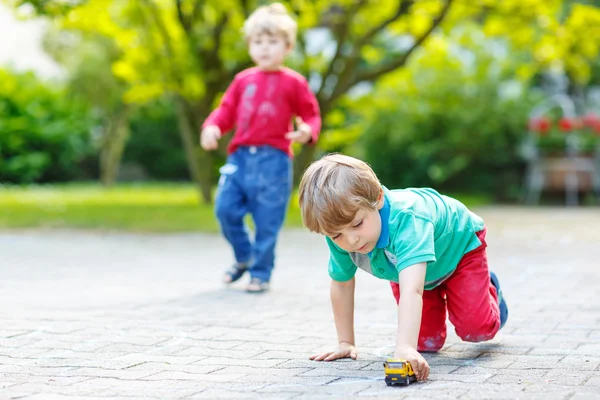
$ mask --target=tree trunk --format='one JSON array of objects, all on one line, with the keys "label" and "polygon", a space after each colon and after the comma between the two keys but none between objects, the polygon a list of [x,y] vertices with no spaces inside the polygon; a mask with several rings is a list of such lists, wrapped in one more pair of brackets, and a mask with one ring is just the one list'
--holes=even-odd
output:
[{"label": "tree trunk", "polygon": [[[294,164],[293,178],[296,185],[300,182],[303,173],[307,167],[314,159],[318,148],[317,144],[313,144],[304,146],[298,155],[295,157]],[[323,123],[321,131],[321,136],[326,129],[324,121],[326,121],[326,117],[332,108],[332,101],[328,98],[319,98],[319,105],[321,116]]]},{"label": "tree trunk", "polygon": [[130,108],[124,105],[119,111],[109,117],[104,130],[100,152],[100,178],[103,185],[108,187],[113,185],[117,177],[123,154],[130,132],[128,124],[128,119]]},{"label": "tree trunk", "polygon": [[212,165],[210,154],[199,149],[195,137],[198,133],[192,118],[188,103],[182,98],[177,95],[176,100],[177,121],[187,160],[189,172],[192,179],[195,183],[199,192],[201,198],[204,203],[208,204],[212,203],[212,187],[211,183],[212,171],[211,165]]},{"label": "tree trunk", "polygon": [[294,184],[298,185],[301,179],[302,175],[306,168],[314,159],[315,154],[317,149],[317,145],[305,145],[302,149],[298,155],[296,155],[294,162],[294,169],[293,174]]}]

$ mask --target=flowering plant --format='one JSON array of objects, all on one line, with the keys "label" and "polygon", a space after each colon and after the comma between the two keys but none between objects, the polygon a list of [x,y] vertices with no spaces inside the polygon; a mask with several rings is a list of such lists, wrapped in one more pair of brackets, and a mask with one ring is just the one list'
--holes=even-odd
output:
[{"label": "flowering plant", "polygon": [[589,113],[579,117],[563,117],[555,119],[545,116],[531,118],[528,122],[528,129],[534,135],[537,147],[541,150],[548,153],[565,153],[570,143],[574,144],[580,153],[589,153],[597,150],[600,144],[600,116],[593,113]]}]

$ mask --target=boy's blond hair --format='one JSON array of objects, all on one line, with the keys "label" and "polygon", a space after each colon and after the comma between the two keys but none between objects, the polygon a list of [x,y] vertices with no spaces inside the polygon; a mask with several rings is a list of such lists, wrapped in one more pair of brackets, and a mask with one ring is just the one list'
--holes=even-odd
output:
[{"label": "boy's blond hair", "polygon": [[332,236],[346,227],[352,222],[356,214],[361,208],[376,209],[379,201],[382,187],[374,172],[368,164],[358,159],[340,154],[329,154],[311,164],[304,173],[299,188],[299,200],[303,224],[311,231]]},{"label": "boy's blond hair", "polygon": [[296,42],[297,28],[297,24],[294,20],[288,13],[284,5],[280,3],[273,3],[266,6],[262,6],[256,9],[246,20],[243,27],[243,31],[246,41],[249,41],[252,36],[264,33],[271,35],[283,35],[290,49],[294,47]]}]

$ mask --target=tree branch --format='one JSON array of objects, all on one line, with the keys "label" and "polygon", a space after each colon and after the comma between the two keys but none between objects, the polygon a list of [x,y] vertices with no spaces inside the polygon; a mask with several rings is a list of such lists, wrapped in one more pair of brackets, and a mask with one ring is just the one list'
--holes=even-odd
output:
[{"label": "tree branch", "polygon": [[345,45],[349,36],[350,29],[350,24],[354,16],[366,2],[365,0],[359,0],[349,9],[343,19],[344,23],[337,27],[337,35],[334,35],[336,40],[336,50],[332,59],[330,62],[326,71],[322,76],[321,84],[316,94],[316,98],[320,98],[329,78],[333,73],[336,65],[342,54]]},{"label": "tree branch", "polygon": [[182,0],[176,0],[176,4],[177,16],[180,24],[183,28],[186,33],[188,33],[190,27],[189,20],[186,19],[182,9]]},{"label": "tree branch", "polygon": [[215,77],[223,70],[221,61],[218,54],[222,41],[222,34],[226,26],[229,19],[229,14],[225,13],[220,16],[220,17],[212,31],[212,47],[208,49],[200,47],[199,52],[200,57],[203,61],[205,66],[205,71],[208,72],[207,76],[213,76]]},{"label": "tree branch", "polygon": [[310,73],[310,65],[308,59],[308,55],[306,49],[306,43],[305,38],[301,35],[299,35],[297,39],[297,47],[299,47],[303,60],[303,64],[302,69],[304,74],[307,75]]},{"label": "tree branch", "polygon": [[186,34],[190,35],[192,28],[194,22],[205,0],[197,0],[192,11],[190,15],[186,16],[183,11],[182,4],[182,0],[176,0],[177,17]]},{"label": "tree branch", "polygon": [[[307,76],[310,72],[310,65],[308,59],[308,55],[306,51],[306,42],[305,38],[302,34],[302,32],[300,32],[297,37],[296,44],[300,51],[302,55],[303,63],[300,72]],[[297,3],[292,1],[293,2],[289,2],[289,5],[292,9],[293,14],[299,19],[301,15],[301,9],[297,5]]]},{"label": "tree branch", "polygon": [[176,72],[174,63],[170,62],[174,57],[174,52],[171,46],[171,39],[166,28],[163,23],[160,17],[155,4],[150,0],[143,0],[146,6],[145,8],[149,11],[151,19],[153,20],[161,37],[162,37],[164,49],[166,54],[166,60],[165,64],[167,68],[166,68],[172,79],[179,85],[181,80]]},{"label": "tree branch", "polygon": [[240,5],[241,5],[244,16],[247,19],[250,14],[250,12],[248,2],[247,0],[240,0]]},{"label": "tree branch", "polygon": [[344,68],[338,77],[336,84],[329,97],[328,101],[330,102],[337,98],[347,91],[351,86],[355,84],[357,68],[357,66],[360,60],[360,53],[363,46],[373,40],[376,35],[411,9],[409,8],[414,4],[413,0],[400,1],[398,7],[395,13],[387,19],[382,22],[378,25],[374,27],[356,42],[351,53],[346,59]]},{"label": "tree branch", "polygon": [[192,23],[194,22],[199,14],[201,8],[202,8],[204,1],[205,0],[197,0],[195,4],[191,15],[191,19],[190,19]]},{"label": "tree branch", "polygon": [[229,14],[225,13],[221,17],[217,23],[213,31],[213,48],[211,52],[210,51],[210,55],[220,60],[218,57],[218,52],[221,46],[222,40],[222,35],[225,28],[229,20]]},{"label": "tree branch", "polygon": [[353,86],[358,83],[368,81],[373,81],[383,75],[401,67],[406,63],[409,57],[432,33],[435,29],[445,18],[449,10],[453,0],[446,0],[446,2],[440,13],[433,21],[429,29],[416,39],[412,46],[402,56],[395,60],[383,64],[370,70],[358,73],[354,79],[342,85],[332,94],[331,101],[335,100],[345,93]]},{"label": "tree branch", "polygon": [[411,7],[414,3],[414,0],[400,0],[396,13],[389,18],[385,20],[379,25],[374,27],[361,38],[357,42],[355,48],[358,49],[371,41],[376,34],[377,34],[404,15],[407,14]]}]

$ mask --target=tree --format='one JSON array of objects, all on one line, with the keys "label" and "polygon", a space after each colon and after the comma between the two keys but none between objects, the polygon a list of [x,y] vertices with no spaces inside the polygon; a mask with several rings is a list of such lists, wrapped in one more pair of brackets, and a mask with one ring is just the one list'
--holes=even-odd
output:
[{"label": "tree", "polygon": [[[592,43],[596,33],[593,24],[598,13],[593,6],[567,3],[560,0],[480,0],[465,2],[450,0],[336,0],[282,0],[284,4],[297,15],[300,31],[297,50],[289,62],[309,78],[317,95],[324,119],[324,140],[328,134],[327,129],[333,125],[343,126],[344,113],[335,112],[341,101],[358,86],[372,84],[382,77],[405,66],[417,51],[426,50],[427,40],[434,35],[443,36],[445,31],[467,20],[476,21],[489,36],[508,41],[514,48],[529,52],[533,56],[529,67],[520,73],[531,74],[562,59],[566,69],[579,67],[575,56],[597,54],[597,46]],[[176,99],[179,127],[186,152],[191,176],[197,182],[205,202],[211,199],[212,166],[210,156],[199,150],[197,135],[199,126],[214,106],[234,74],[250,65],[240,30],[246,16],[263,1],[253,0],[79,0],[7,0],[15,6],[22,4],[32,5],[38,13],[52,15],[62,26],[98,32],[114,39],[123,55],[113,66],[113,73],[128,83],[129,89],[124,96],[125,101],[135,103],[168,94]],[[296,176],[313,157],[314,147],[305,147],[297,159]],[[562,44],[561,37],[568,33],[572,39],[570,47]],[[577,45],[575,38],[585,39],[585,48]],[[317,43],[314,32],[321,32],[324,39]],[[587,30],[590,37],[584,38],[582,32]]]},{"label": "tree", "polygon": [[111,66],[119,57],[120,52],[111,39],[92,33],[85,34],[77,31],[58,31],[52,28],[44,37],[44,48],[55,60],[67,70],[67,83],[69,92],[85,100],[94,107],[96,113],[102,123],[98,140],[100,180],[106,186],[112,185],[116,179],[124,149],[129,135],[129,116],[132,110],[132,105],[123,101],[123,94],[127,88],[126,84],[112,73]]},{"label": "tree", "polygon": [[[130,89],[124,96],[126,102],[142,102],[165,93],[174,96],[177,102],[179,127],[188,158],[191,176],[198,183],[205,201],[210,201],[211,164],[209,156],[198,150],[197,141],[198,127],[211,110],[234,74],[251,65],[239,32],[246,16],[258,5],[257,1],[232,0],[220,1],[151,0],[116,2],[108,0],[95,0],[75,2],[43,0],[18,0],[12,5],[31,4],[40,13],[53,16],[64,28],[94,31],[112,37],[123,51],[123,57],[113,65],[113,72],[130,84]],[[330,43],[335,45],[335,52],[330,56],[322,52],[310,54],[304,36],[300,34],[296,63],[306,75],[316,74],[321,82],[316,91],[325,121],[336,101],[358,83],[375,81],[379,76],[402,66],[415,49],[419,47],[447,15],[452,0],[417,2],[410,0],[373,2],[361,1],[284,1],[298,16],[301,32],[316,25],[330,32]],[[398,51],[390,51],[383,57],[365,59],[365,53],[375,54],[378,48],[395,49],[389,45],[390,34],[402,20],[414,34],[412,43]],[[303,166],[310,157],[309,150],[297,165]],[[406,23],[410,19],[418,23]]]}]

